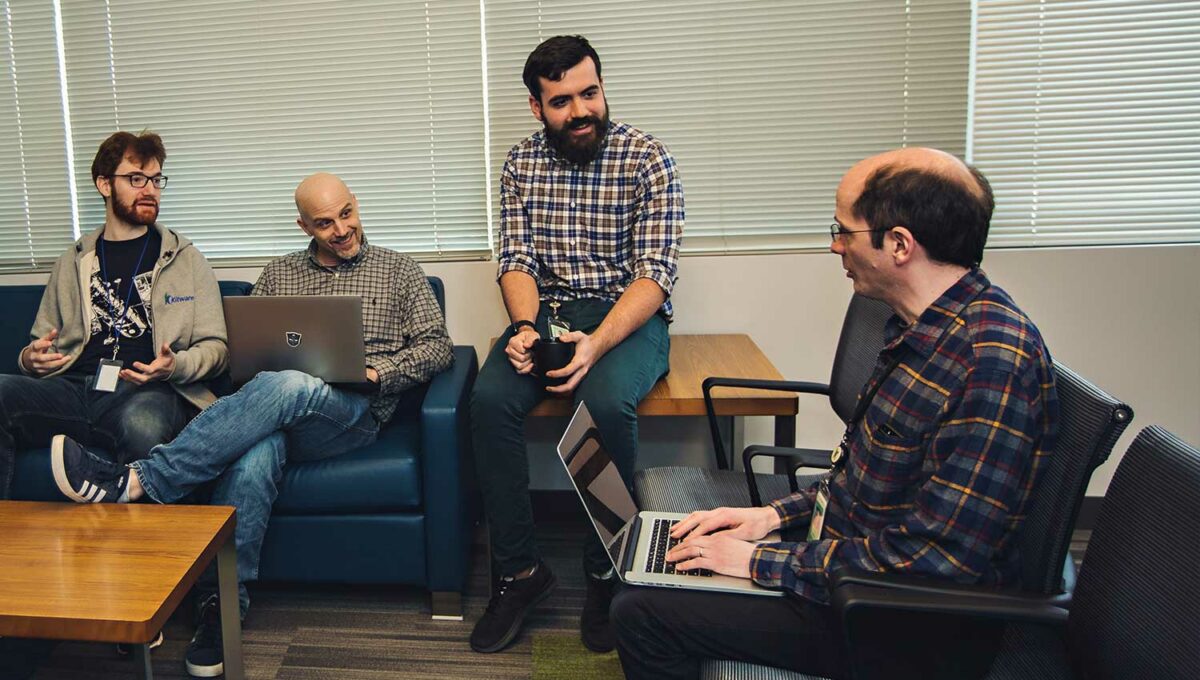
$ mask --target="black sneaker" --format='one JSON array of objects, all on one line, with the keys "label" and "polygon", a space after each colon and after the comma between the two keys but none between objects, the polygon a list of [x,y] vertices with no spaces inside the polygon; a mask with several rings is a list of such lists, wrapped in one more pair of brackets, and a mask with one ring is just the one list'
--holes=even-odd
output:
[{"label": "black sneaker", "polygon": [[615,574],[606,579],[597,578],[586,573],[586,598],[580,620],[581,641],[589,650],[599,653],[611,652],[615,646],[615,641],[609,620],[609,607],[613,598],[618,581]]},{"label": "black sneaker", "polygon": [[470,637],[470,646],[475,652],[486,653],[498,652],[508,646],[516,637],[527,614],[539,603],[549,596],[557,584],[557,579],[545,564],[539,560],[532,575],[520,580],[507,576],[500,579],[483,615],[477,622]]},{"label": "black sneaker", "polygon": [[[133,655],[135,645],[126,643],[119,643],[116,645],[118,657],[127,658]],[[148,645],[149,649],[153,650],[162,645],[164,641],[163,631],[159,631],[157,635]]]},{"label": "black sneaker", "polygon": [[206,678],[223,675],[223,643],[220,619],[220,607],[218,595],[214,593],[204,598],[199,607],[199,622],[195,633],[185,652],[186,671],[190,676]]},{"label": "black sneaker", "polygon": [[127,486],[130,471],[127,467],[108,461],[87,451],[84,447],[65,435],[54,435],[51,444],[51,459],[53,475],[58,488],[63,495],[74,501],[82,503],[117,502]]}]

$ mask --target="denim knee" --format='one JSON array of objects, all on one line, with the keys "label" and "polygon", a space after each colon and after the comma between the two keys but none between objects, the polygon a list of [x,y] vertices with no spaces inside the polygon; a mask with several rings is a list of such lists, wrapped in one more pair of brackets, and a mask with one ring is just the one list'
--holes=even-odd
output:
[{"label": "denim knee", "polygon": [[329,387],[324,381],[301,371],[291,370],[282,371],[266,371],[258,373],[241,391],[258,391],[284,403],[292,403],[297,411],[305,409],[313,399],[328,393]]}]

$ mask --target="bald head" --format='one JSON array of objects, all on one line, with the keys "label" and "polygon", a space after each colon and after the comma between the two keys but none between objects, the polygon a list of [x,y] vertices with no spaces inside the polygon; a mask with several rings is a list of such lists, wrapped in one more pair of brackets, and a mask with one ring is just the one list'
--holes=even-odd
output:
[{"label": "bald head", "polygon": [[990,186],[983,175],[954,156],[937,149],[914,147],[893,150],[870,157],[856,164],[847,172],[839,186],[836,199],[838,211],[866,221],[872,230],[871,239],[875,247],[881,247],[887,230],[899,226],[907,228],[934,261],[970,267],[981,260],[994,203]]},{"label": "bald head", "polygon": [[322,172],[311,175],[303,180],[295,191],[295,202],[299,213],[298,224],[315,242],[317,260],[327,266],[336,266],[340,261],[351,260],[359,253],[362,243],[362,229],[358,211],[357,200],[343,181],[335,175]]},{"label": "bald head", "polygon": [[352,196],[348,187],[338,176],[329,173],[319,172],[306,177],[297,187],[294,194],[294,199],[298,210],[302,217],[307,218],[316,206],[333,202],[339,202],[343,199]]}]

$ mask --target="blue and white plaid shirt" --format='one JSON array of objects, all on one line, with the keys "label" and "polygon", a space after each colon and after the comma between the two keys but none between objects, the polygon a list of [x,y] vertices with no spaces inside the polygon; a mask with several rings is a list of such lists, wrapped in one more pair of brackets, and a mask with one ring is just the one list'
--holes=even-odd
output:
[{"label": "blue and white plaid shirt", "polygon": [[601,151],[592,163],[580,167],[558,156],[546,140],[544,130],[529,136],[509,152],[501,177],[501,214],[499,276],[510,271],[524,271],[536,280],[541,298],[563,300],[598,298],[615,302],[634,280],[647,277],[659,285],[668,297],[661,310],[670,319],[673,313],[669,298],[675,282],[684,220],[684,198],[674,159],[660,140],[622,123],[610,123]]}]

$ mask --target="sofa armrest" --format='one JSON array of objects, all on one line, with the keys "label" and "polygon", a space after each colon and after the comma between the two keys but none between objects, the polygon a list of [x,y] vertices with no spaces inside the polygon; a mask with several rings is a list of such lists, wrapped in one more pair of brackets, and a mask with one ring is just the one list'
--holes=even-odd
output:
[{"label": "sofa armrest", "polygon": [[469,399],[478,370],[478,361],[472,346],[454,346],[453,351],[455,362],[450,368],[434,377],[426,393],[421,410],[422,497],[424,504],[428,586],[431,591],[464,591],[466,583],[473,524],[477,506],[474,484],[469,423]]}]

